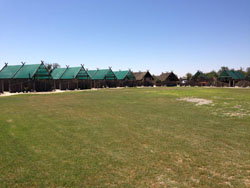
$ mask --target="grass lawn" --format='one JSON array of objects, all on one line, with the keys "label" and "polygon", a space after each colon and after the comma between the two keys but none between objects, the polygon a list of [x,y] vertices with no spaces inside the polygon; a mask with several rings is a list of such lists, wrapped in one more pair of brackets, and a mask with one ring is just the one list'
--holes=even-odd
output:
[{"label": "grass lawn", "polygon": [[[128,89],[110,89],[74,92],[67,92],[59,94],[41,95],[19,95],[7,97],[0,97],[0,187],[143,187],[219,187],[250,187],[250,89],[202,88],[130,88]],[[209,104],[200,105],[180,99],[185,99],[190,97],[211,100]]]}]

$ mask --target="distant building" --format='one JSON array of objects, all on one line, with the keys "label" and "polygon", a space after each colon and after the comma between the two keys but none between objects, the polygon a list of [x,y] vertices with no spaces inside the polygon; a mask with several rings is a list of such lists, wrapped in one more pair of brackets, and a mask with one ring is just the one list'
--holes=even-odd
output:
[{"label": "distant building", "polygon": [[96,88],[111,87],[116,87],[117,83],[117,78],[115,74],[114,73],[110,67],[109,69],[105,69],[89,70],[87,71],[93,81],[93,82],[92,86]]},{"label": "distant building", "polygon": [[116,74],[117,80],[117,86],[121,87],[128,86],[130,87],[135,86],[135,81],[136,79],[134,75],[131,71],[132,70],[126,70],[124,71],[120,70],[118,71],[114,71],[115,76]]},{"label": "distant building", "polygon": [[168,73],[163,73],[159,76],[157,78],[161,81],[161,85],[166,86],[177,86],[177,85],[179,81],[178,77],[172,72],[166,72]]},{"label": "distant building", "polygon": [[192,77],[190,83],[190,85],[203,86],[208,86],[210,85],[209,80],[209,79],[203,72],[199,71],[197,71]]},{"label": "distant building", "polygon": [[154,79],[152,75],[151,75],[149,71],[145,72],[133,72],[134,75],[136,79],[136,82],[138,86],[153,86],[153,83]]},{"label": "distant building", "polygon": [[218,78],[219,81],[227,83],[229,87],[234,87],[237,82],[245,79],[243,74],[239,71],[233,71],[226,70],[222,71]]},{"label": "distant building", "polygon": [[71,67],[67,66],[66,68],[57,68],[52,71],[52,73],[51,73],[54,80],[54,88],[57,89],[67,90],[82,89],[86,89],[91,88],[91,79],[89,75],[83,66],[79,67]]}]

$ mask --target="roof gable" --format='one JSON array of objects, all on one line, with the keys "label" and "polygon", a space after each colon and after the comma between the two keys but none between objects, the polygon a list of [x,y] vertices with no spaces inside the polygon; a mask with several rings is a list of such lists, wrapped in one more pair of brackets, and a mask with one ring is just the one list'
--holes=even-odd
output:
[{"label": "roof gable", "polygon": [[87,72],[91,79],[92,78],[93,80],[95,73],[96,75],[97,70],[87,70]]},{"label": "roof gable", "polygon": [[142,80],[146,74],[146,72],[133,72],[134,76],[135,76],[136,80]]},{"label": "roof gable", "polygon": [[44,64],[41,64],[37,70],[36,69],[35,76],[34,74],[35,79],[50,79],[53,77],[51,75],[47,69]]},{"label": "roof gable", "polygon": [[153,76],[149,73],[149,71],[145,72],[133,72],[134,76],[135,76],[136,80],[142,80],[147,77],[149,77],[153,80],[154,80]]},{"label": "roof gable", "polygon": [[169,73],[163,73],[157,78],[162,81],[168,81],[166,80],[173,81],[179,81],[178,77],[172,72],[167,72]]},{"label": "roof gable", "polygon": [[83,80],[90,79],[91,79],[91,78],[86,70],[82,67],[81,68],[76,77],[77,77],[77,79]]},{"label": "roof gable", "polygon": [[105,80],[103,79],[108,80],[113,80],[117,79],[117,78],[111,69],[98,69],[92,78],[92,79],[97,80]]},{"label": "roof gable", "polygon": [[128,79],[129,80],[135,80],[135,77],[133,73],[129,70],[126,76]]},{"label": "roof gable", "polygon": [[14,79],[32,79],[30,78],[37,79],[50,79],[51,77],[50,73],[48,71],[43,63],[39,64],[27,64],[23,65],[20,69],[16,74],[14,77]]},{"label": "roof gable", "polygon": [[135,80],[135,78],[133,74],[130,70],[125,70],[127,71],[114,71],[114,73],[118,80],[122,80],[126,79],[131,80]]},{"label": "roof gable", "polygon": [[195,75],[193,76],[191,80],[195,81],[201,79],[208,80],[208,78],[205,74],[200,71],[197,71]]}]

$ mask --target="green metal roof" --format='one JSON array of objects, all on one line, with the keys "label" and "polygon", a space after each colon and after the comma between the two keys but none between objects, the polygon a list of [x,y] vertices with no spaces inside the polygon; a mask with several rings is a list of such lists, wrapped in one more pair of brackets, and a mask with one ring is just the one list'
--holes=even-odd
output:
[{"label": "green metal roof", "polygon": [[33,77],[38,69],[40,65],[41,64],[28,64],[26,65],[27,64],[23,65],[21,69],[18,71],[14,77],[14,79],[24,79],[33,78]]},{"label": "green metal roof", "polygon": [[62,74],[65,72],[66,68],[57,68],[53,70],[51,74],[54,80],[55,79],[56,80],[61,78]]},{"label": "green metal roof", "polygon": [[243,74],[241,72],[237,71],[231,71],[226,70],[222,71],[222,72],[219,77],[221,80],[229,78],[229,79],[238,80],[243,80],[244,78]]},{"label": "green metal roof", "polygon": [[77,79],[84,80],[91,79],[91,78],[86,70],[82,67],[81,68],[77,75]]},{"label": "green metal roof", "polygon": [[95,74],[96,74],[97,70],[87,70],[88,75],[93,79]]},{"label": "green metal roof", "polygon": [[244,75],[239,71],[234,71],[234,72],[238,77],[240,79],[244,79]]},{"label": "green metal roof", "polygon": [[41,64],[39,68],[37,70],[34,76],[35,79],[52,79],[52,77],[44,64]]},{"label": "green metal roof", "polygon": [[68,67],[70,68],[66,68],[66,70],[63,74],[60,79],[75,79],[78,73],[81,69],[81,67]]},{"label": "green metal roof", "polygon": [[118,80],[122,80],[126,79],[131,80],[135,80],[135,78],[133,74],[130,70],[125,70],[127,71],[114,71],[114,73]]},{"label": "green metal roof", "polygon": [[115,80],[117,79],[115,75],[111,69],[98,69],[92,78],[94,80]]},{"label": "green metal roof", "polygon": [[90,77],[86,70],[82,67],[70,67],[66,68],[55,68],[57,69],[53,70],[52,75],[53,79],[78,79],[83,80],[90,79]]},{"label": "green metal roof", "polygon": [[193,76],[191,80],[195,80],[199,78],[204,78],[202,79],[208,80],[208,79],[207,75],[206,75],[200,71],[197,71],[195,75]]},{"label": "green metal roof", "polygon": [[0,79],[10,79],[14,77],[17,72],[21,67],[23,65],[8,65],[4,67],[0,72]]},{"label": "green metal roof", "polygon": [[51,77],[49,73],[44,64],[26,64],[22,66],[19,71],[15,74],[14,79],[27,79],[31,78],[36,79],[51,79]]}]

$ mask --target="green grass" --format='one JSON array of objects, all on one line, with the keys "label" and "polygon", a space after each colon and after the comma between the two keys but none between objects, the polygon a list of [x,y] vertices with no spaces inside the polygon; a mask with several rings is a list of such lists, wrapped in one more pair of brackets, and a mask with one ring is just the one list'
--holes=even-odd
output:
[{"label": "green grass", "polygon": [[[94,91],[71,92],[47,95],[22,95],[7,97],[0,97],[0,187],[143,187],[234,187],[250,187],[250,89],[200,88],[131,88],[129,89],[109,89]],[[193,97],[213,100],[212,104],[198,106],[194,103],[177,100],[186,97]]]}]

